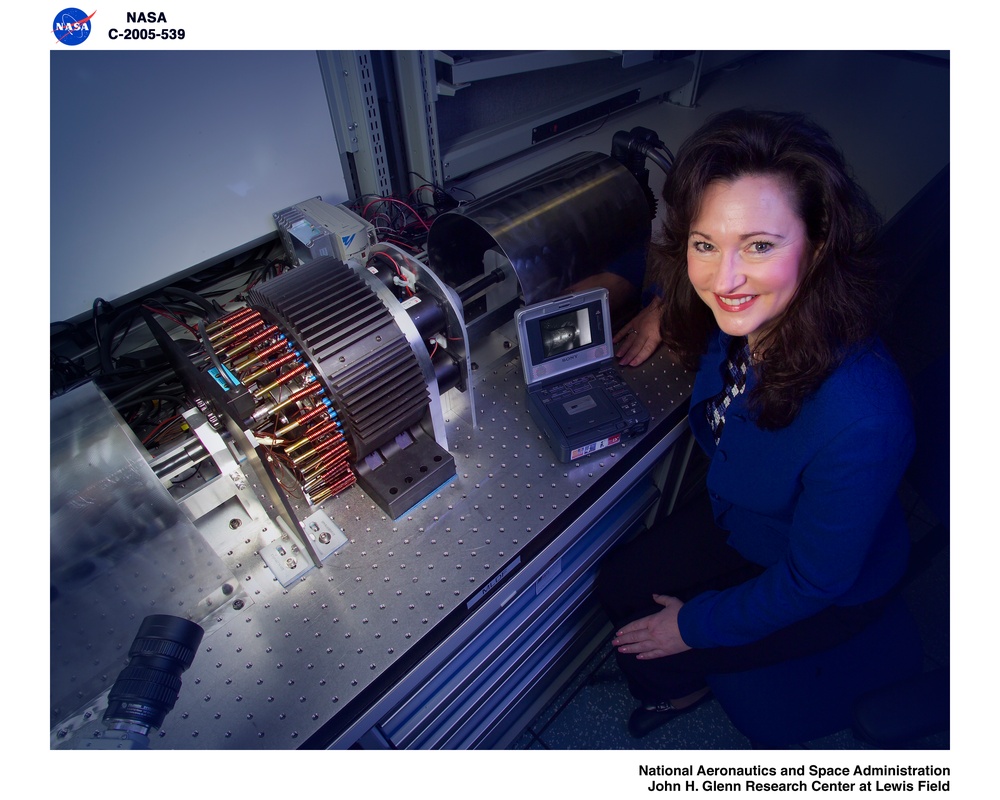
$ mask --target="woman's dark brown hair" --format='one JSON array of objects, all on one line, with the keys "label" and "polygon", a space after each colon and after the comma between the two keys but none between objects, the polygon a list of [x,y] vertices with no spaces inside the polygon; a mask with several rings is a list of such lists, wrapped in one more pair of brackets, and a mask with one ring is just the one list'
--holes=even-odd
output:
[{"label": "woman's dark brown hair", "polygon": [[662,336],[688,369],[696,370],[711,333],[718,330],[712,312],[695,292],[687,276],[687,254],[690,225],[697,216],[705,189],[715,181],[729,182],[747,176],[775,176],[792,189],[815,256],[801,278],[797,292],[779,319],[761,336],[756,349],[763,355],[754,365],[758,380],[749,400],[758,425],[769,430],[784,427],[794,419],[804,401],[841,362],[849,349],[873,337],[877,323],[878,292],[871,249],[881,221],[864,191],[852,180],[841,154],[825,131],[800,114],[736,109],[713,117],[682,145],[664,185],[665,219],[661,239],[650,246],[650,273],[663,290]]}]

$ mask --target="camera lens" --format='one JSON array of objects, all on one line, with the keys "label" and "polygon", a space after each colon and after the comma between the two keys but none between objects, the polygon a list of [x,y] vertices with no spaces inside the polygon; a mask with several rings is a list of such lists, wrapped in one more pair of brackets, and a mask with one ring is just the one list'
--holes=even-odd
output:
[{"label": "camera lens", "polygon": [[147,729],[160,727],[167,713],[174,707],[181,685],[180,675],[190,666],[204,634],[200,625],[185,619],[169,615],[151,615],[144,619],[129,651],[129,662],[119,675],[109,693],[108,708],[103,718],[107,724],[123,724]]}]

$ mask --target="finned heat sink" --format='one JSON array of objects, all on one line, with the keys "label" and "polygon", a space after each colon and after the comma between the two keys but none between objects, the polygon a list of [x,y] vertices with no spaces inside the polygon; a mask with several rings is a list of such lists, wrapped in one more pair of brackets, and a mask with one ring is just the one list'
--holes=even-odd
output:
[{"label": "finned heat sink", "polygon": [[311,365],[338,414],[354,458],[361,459],[421,420],[430,401],[419,363],[405,337],[386,308],[364,279],[349,267],[332,258],[321,258],[260,285],[250,291],[247,301],[292,339]]}]

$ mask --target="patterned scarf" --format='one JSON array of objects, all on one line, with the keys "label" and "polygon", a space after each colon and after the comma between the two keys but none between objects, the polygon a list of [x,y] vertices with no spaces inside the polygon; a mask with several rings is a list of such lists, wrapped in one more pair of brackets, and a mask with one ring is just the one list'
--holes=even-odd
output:
[{"label": "patterned scarf", "polygon": [[727,365],[727,373],[722,391],[706,403],[706,416],[713,433],[717,445],[720,441],[725,422],[725,413],[732,400],[743,393],[746,383],[746,378],[750,363],[750,350],[746,337],[735,337],[730,344]]}]

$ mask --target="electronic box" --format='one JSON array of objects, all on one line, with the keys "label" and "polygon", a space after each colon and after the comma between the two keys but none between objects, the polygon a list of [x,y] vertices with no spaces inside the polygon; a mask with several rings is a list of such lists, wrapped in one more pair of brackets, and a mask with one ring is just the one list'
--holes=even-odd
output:
[{"label": "electronic box", "polygon": [[529,409],[560,461],[568,462],[618,443],[623,439],[646,432],[650,418],[649,412],[624,380],[614,362],[608,291],[602,288],[570,295],[526,307],[515,313]]}]

